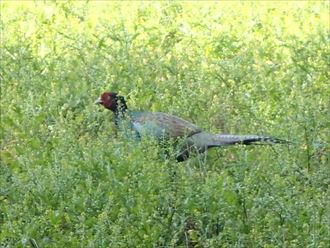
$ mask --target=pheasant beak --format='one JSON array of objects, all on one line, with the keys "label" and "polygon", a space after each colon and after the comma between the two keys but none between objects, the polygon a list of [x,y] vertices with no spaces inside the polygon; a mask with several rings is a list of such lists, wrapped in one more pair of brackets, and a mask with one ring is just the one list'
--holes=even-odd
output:
[{"label": "pheasant beak", "polygon": [[95,104],[103,104],[103,100],[102,102],[101,98],[98,98],[95,102]]}]

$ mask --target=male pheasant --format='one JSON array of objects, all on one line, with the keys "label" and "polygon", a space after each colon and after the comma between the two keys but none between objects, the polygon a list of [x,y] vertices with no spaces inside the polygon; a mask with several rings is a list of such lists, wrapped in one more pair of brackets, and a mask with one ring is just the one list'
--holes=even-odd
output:
[{"label": "male pheasant", "polygon": [[165,139],[172,138],[176,140],[183,139],[183,143],[181,143],[180,148],[176,156],[177,161],[181,162],[188,158],[190,152],[195,151],[201,153],[212,147],[219,147],[237,144],[242,144],[246,145],[255,144],[266,144],[287,143],[287,141],[271,137],[254,135],[233,135],[213,134],[207,133],[195,125],[187,121],[175,116],[160,112],[137,112],[128,110],[126,102],[123,96],[120,96],[116,93],[108,92],[104,92],[97,100],[95,103],[100,104],[114,113],[115,125],[120,126],[124,122],[126,126],[132,129],[136,133],[137,137],[141,137],[143,135],[149,135],[159,139]]}]

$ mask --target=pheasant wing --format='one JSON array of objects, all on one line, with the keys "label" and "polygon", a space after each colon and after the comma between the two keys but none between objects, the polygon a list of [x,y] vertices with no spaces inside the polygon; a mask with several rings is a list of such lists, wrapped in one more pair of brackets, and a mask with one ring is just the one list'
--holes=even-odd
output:
[{"label": "pheasant wing", "polygon": [[158,138],[164,137],[168,137],[175,138],[193,135],[202,131],[200,128],[193,124],[178,117],[170,115],[165,113],[157,112],[149,112],[147,113],[132,113],[132,119],[133,127],[141,136],[144,133],[154,136]]}]

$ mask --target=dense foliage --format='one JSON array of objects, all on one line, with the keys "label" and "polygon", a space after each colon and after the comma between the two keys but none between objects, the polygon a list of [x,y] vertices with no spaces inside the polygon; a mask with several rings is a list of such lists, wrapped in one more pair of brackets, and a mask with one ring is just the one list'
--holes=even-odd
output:
[{"label": "dense foliage", "polygon": [[[0,182],[0,247],[30,247],[33,243],[43,247],[330,247],[329,169],[329,2],[213,2],[132,2],[91,2],[43,1],[29,2],[1,1],[1,147]],[[181,164],[163,157],[160,147],[150,140],[139,142],[129,141],[114,129],[110,112],[93,104],[96,99],[105,90],[116,91],[127,97],[130,108],[171,113],[191,121],[208,131],[216,133],[263,134],[291,140],[292,145],[246,147],[242,146],[210,150],[206,156],[199,156]]]}]

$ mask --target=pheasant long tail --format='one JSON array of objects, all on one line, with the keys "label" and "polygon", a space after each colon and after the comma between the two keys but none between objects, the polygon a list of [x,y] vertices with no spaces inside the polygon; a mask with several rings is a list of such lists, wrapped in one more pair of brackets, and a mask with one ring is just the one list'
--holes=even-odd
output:
[{"label": "pheasant long tail", "polygon": [[237,144],[242,144],[246,145],[257,144],[269,145],[276,144],[284,144],[289,143],[288,141],[276,138],[266,136],[250,135],[235,135],[219,134],[199,133],[189,137],[195,141],[193,142],[199,146],[204,146],[208,148],[215,147],[225,146]]}]

